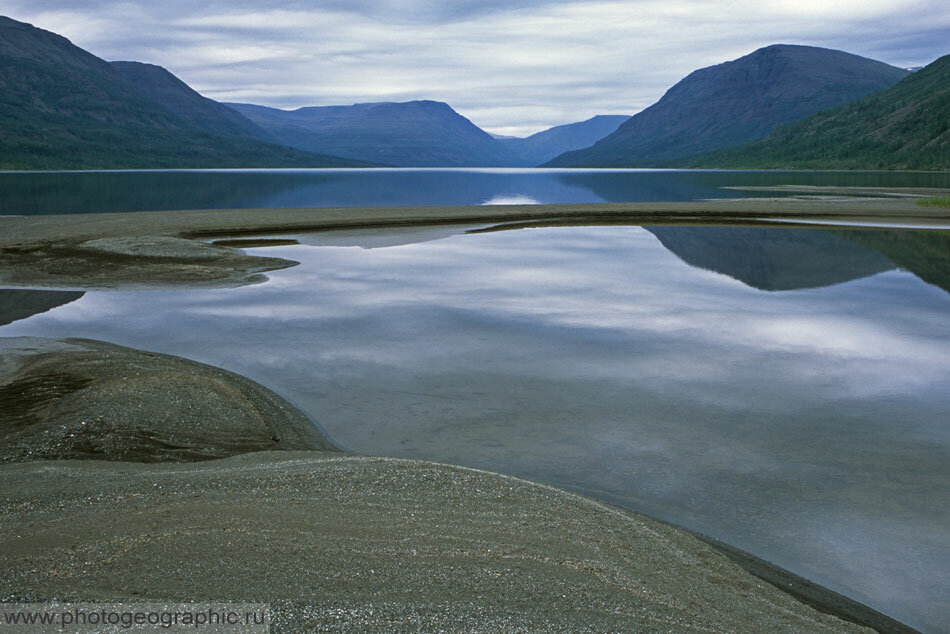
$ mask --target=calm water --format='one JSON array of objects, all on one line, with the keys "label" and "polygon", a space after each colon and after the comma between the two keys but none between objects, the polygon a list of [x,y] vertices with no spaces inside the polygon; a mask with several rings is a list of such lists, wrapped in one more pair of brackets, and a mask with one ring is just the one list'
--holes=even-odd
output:
[{"label": "calm water", "polygon": [[[32,296],[37,312],[1,327],[0,336],[88,337],[197,359],[252,377],[298,403],[339,445],[357,452],[423,458],[498,470],[570,488],[710,534],[826,585],[919,628],[941,632],[950,621],[950,389],[950,233],[694,227],[573,227],[463,234],[455,227],[382,232],[330,232],[299,237],[301,245],[250,251],[301,261],[258,286],[219,290],[108,292]],[[25,302],[0,293],[0,306]]]},{"label": "calm water", "polygon": [[318,206],[456,205],[491,203],[568,203],[658,201],[686,201],[699,199],[761,195],[721,188],[788,184],[807,185],[918,187],[950,187],[950,172],[755,172],[639,170],[555,170],[503,169],[236,170],[0,173],[0,215],[186,209]]}]

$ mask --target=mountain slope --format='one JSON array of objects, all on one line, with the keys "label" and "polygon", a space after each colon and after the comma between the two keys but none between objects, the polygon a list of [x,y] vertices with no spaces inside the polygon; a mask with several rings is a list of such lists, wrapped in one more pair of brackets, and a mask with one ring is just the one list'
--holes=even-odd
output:
[{"label": "mountain slope", "polygon": [[806,168],[831,168],[950,169],[950,54],[919,70],[889,89],[844,106],[816,114],[804,120],[780,128],[766,139],[732,149],[680,160],[679,165],[695,167]]},{"label": "mountain slope", "polygon": [[615,132],[588,148],[563,154],[546,165],[555,166],[653,166],[669,160],[737,145],[765,137],[781,125],[798,120],[822,110],[845,104],[893,85],[905,77],[908,71],[844,52],[807,46],[773,45],[758,50],[739,59],[695,71],[672,87],[658,102],[632,117]]},{"label": "mountain slope", "polygon": [[584,121],[556,126],[524,138],[510,137],[497,138],[512,151],[524,166],[537,166],[550,160],[565,152],[588,147],[616,130],[624,122],[629,119],[629,115],[598,115]]},{"label": "mountain slope", "polygon": [[110,64],[71,44],[66,38],[5,17],[0,17],[0,169],[29,169],[151,167],[308,166],[341,165],[347,162],[332,157],[314,156],[289,148],[250,139],[214,134],[199,129],[139,92]]},{"label": "mountain slope", "polygon": [[141,94],[150,100],[159,104],[192,126],[211,133],[273,141],[265,131],[255,124],[229,107],[202,96],[166,69],[157,65],[128,61],[116,61],[109,64]]},{"label": "mountain slope", "polygon": [[345,106],[307,107],[289,111],[248,104],[227,104],[264,129],[279,142],[299,149],[400,166],[492,166],[511,165],[514,160],[512,153],[499,141],[460,115],[445,103],[430,101],[413,101],[402,103],[367,103]]}]

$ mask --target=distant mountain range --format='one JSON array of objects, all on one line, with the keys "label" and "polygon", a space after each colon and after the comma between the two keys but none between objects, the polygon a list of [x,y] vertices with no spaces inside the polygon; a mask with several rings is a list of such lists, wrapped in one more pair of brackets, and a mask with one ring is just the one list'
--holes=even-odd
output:
[{"label": "distant mountain range", "polygon": [[683,160],[679,164],[685,167],[772,168],[873,169],[950,169],[950,56],[944,56],[888,89],[838,108],[818,113],[806,119],[778,129],[766,139],[728,150]]},{"label": "distant mountain range", "polygon": [[620,125],[630,118],[629,115],[598,115],[586,120],[575,123],[556,126],[524,138],[510,137],[503,137],[498,140],[509,149],[524,166],[539,166],[567,151],[588,147],[617,130]]},{"label": "distant mountain range", "polygon": [[798,120],[822,110],[842,105],[891,86],[907,76],[909,71],[840,51],[805,46],[772,45],[733,61],[695,71],[669,89],[658,102],[632,117],[614,132],[588,148],[566,153],[549,162],[547,166],[586,166],[590,167],[657,166],[669,160],[737,145],[766,137],[780,125]]},{"label": "distant mountain range", "polygon": [[112,65],[71,44],[61,36],[0,16],[0,168],[27,169],[162,167],[237,167],[358,165],[362,163],[308,153],[260,140],[260,132],[253,124],[221,110],[158,67],[122,64]]},{"label": "distant mountain range", "polygon": [[307,151],[318,151],[349,158],[397,166],[502,166],[511,164],[511,154],[501,142],[460,115],[445,103],[433,101],[413,101],[404,103],[365,103],[348,106],[306,107],[290,111],[248,104],[232,103],[228,105],[268,132],[275,139],[288,146]]},{"label": "distant mountain range", "polygon": [[369,103],[344,106],[305,107],[290,111],[248,104],[234,103],[227,104],[265,130],[281,143],[306,151],[320,151],[340,156],[398,166],[536,166],[568,150],[585,147],[612,132],[628,117],[608,115],[596,116],[586,121],[558,126],[524,138],[495,136],[486,132],[442,102],[428,101],[413,101],[402,103]]},{"label": "distant mountain range", "polygon": [[299,108],[293,112],[245,104],[224,105],[202,96],[163,67],[132,61],[106,62],[55,34],[0,15],[0,120],[4,126],[0,141],[0,168],[15,169],[211,167],[316,167],[385,165],[404,166],[531,166],[571,149],[587,146],[616,128],[615,117],[596,117],[588,121],[558,127],[525,139],[497,140],[443,103],[430,101]]},{"label": "distant mountain range", "polygon": [[949,63],[946,57],[908,77],[909,71],[843,52],[805,46],[773,45],[728,63],[697,70],[672,87],[657,103],[634,116],[603,115],[546,130],[525,138],[491,136],[443,102],[429,101],[305,107],[290,111],[248,104],[222,104],[202,96],[161,66],[128,61],[109,63],[79,48],[62,37],[0,15],[0,169],[397,166],[501,166],[608,167],[635,166],[907,168],[944,169],[950,167],[947,122],[950,118]]}]

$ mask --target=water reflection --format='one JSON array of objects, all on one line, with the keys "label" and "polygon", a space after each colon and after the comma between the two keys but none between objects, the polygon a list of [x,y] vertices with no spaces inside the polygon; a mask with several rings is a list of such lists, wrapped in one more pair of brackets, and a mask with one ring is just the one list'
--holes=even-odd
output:
[{"label": "water reflection", "polygon": [[[301,266],[273,273],[269,283],[237,289],[148,293],[148,310],[143,310],[142,292],[92,292],[73,304],[0,328],[0,336],[24,335],[93,337],[184,356],[242,373],[272,387],[308,411],[338,443],[354,451],[431,459],[499,470],[572,488],[709,533],[865,602],[914,626],[938,631],[950,618],[945,598],[950,590],[950,432],[945,417],[950,408],[950,295],[901,269],[826,287],[765,293],[729,276],[741,274],[760,284],[795,288],[815,281],[813,269],[788,275],[778,270],[800,255],[839,265],[821,246],[838,251],[849,240],[860,272],[886,265],[860,237],[789,229],[765,240],[760,256],[737,260],[719,240],[754,249],[754,234],[675,234],[666,228],[574,227],[457,235],[390,248],[284,246],[259,252],[301,261]],[[695,244],[708,268],[694,268],[666,250],[651,231],[676,244]],[[757,261],[775,269],[763,274],[746,269]]]},{"label": "water reflection", "polygon": [[835,230],[835,234],[843,237],[854,243],[873,249],[886,256],[903,269],[910,271],[926,282],[950,292],[950,232],[944,231],[869,231]]},{"label": "water reflection", "polygon": [[536,204],[540,204],[540,201],[532,197],[520,194],[496,194],[491,198],[486,200],[481,203],[483,205],[515,205]]},{"label": "water reflection", "polygon": [[742,227],[646,227],[648,231],[657,237],[664,246],[690,265],[722,273],[758,289],[774,291],[827,286],[865,277],[897,267],[891,260],[877,251],[866,247],[843,236],[823,231],[789,231],[781,229]]},{"label": "water reflection", "polygon": [[497,198],[535,201],[541,203],[584,203],[650,201],[684,201],[709,198],[754,196],[758,193],[722,189],[722,187],[792,185],[811,185],[903,187],[950,187],[950,172],[750,172],[630,170],[470,169],[260,170],[0,173],[0,214],[26,214],[141,211],[146,210],[324,206],[477,205]]},{"label": "water reflection", "polygon": [[68,291],[55,291],[16,289],[0,289],[0,326],[38,314],[77,300],[83,296],[84,292]]},{"label": "water reflection", "polygon": [[300,244],[315,246],[352,246],[367,249],[401,246],[440,240],[456,235],[462,234],[469,230],[480,229],[480,225],[450,225],[395,227],[378,228],[368,231],[364,229],[324,231],[288,235]]}]

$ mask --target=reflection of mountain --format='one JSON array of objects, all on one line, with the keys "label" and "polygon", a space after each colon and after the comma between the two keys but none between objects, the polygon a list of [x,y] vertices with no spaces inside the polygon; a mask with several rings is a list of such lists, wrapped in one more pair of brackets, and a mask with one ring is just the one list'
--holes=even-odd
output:
[{"label": "reflection of mountain", "polygon": [[84,292],[62,291],[47,291],[16,289],[0,289],[0,326],[44,312],[56,307],[75,301],[83,296]]},{"label": "reflection of mountain", "polygon": [[[654,170],[644,171],[587,171],[566,170],[550,174],[565,185],[591,190],[600,200],[611,202],[667,202],[742,196],[761,196],[754,192],[741,193],[722,188],[730,187],[771,186],[784,184],[845,187],[918,187],[941,188],[950,187],[950,179],[945,172],[755,172]],[[574,202],[570,201],[552,201],[541,199],[545,202]]]},{"label": "reflection of mountain", "polygon": [[914,274],[922,280],[950,292],[950,232],[942,231],[869,231],[839,230],[834,233],[862,246],[873,249],[885,255],[899,267]]},{"label": "reflection of mountain", "polygon": [[842,236],[824,230],[770,228],[726,227],[644,227],[658,238],[663,245],[689,265],[725,274],[757,289],[775,291],[829,286],[868,276],[895,268],[895,264],[887,257]]},{"label": "reflection of mountain", "polygon": [[211,209],[266,206],[268,198],[311,184],[322,175],[303,172],[270,173],[240,172],[37,172],[6,175],[0,174],[0,206],[5,213],[31,215],[41,214],[117,212],[186,209]]},{"label": "reflection of mountain", "polygon": [[682,171],[655,171],[501,170],[375,169],[353,170],[94,172],[70,172],[0,173],[0,214],[34,214],[263,207],[446,205],[470,205],[503,198],[527,197],[544,204],[565,203],[684,201],[706,198],[759,195],[726,190],[721,187],[795,185],[873,187],[914,187],[937,188],[950,186],[950,172],[857,172],[811,173]]},{"label": "reflection of mountain", "polygon": [[641,202],[686,201],[711,198],[736,197],[740,192],[725,190],[720,187],[733,182],[727,175],[708,172],[689,173],[672,171],[668,172],[586,172],[557,173],[557,177],[560,182],[576,187],[588,189],[606,202]]},{"label": "reflection of mountain", "polygon": [[272,172],[268,171],[204,172],[105,172],[0,174],[0,209],[7,214],[32,214],[266,207],[345,206],[456,205],[479,204],[498,196],[527,196],[545,203],[565,202],[603,202],[585,188],[563,183],[553,174],[542,172],[518,172],[415,170],[327,170]]}]

